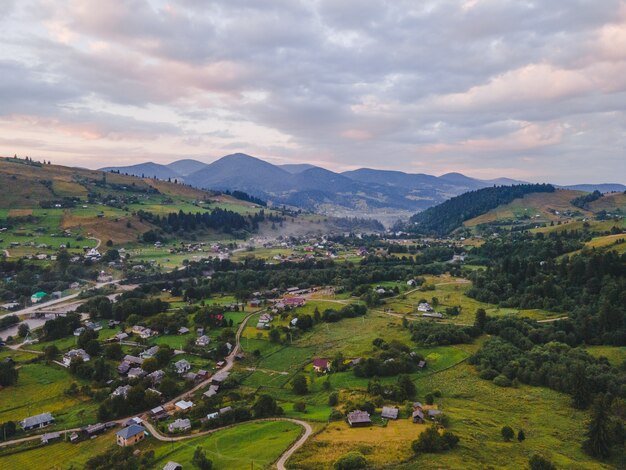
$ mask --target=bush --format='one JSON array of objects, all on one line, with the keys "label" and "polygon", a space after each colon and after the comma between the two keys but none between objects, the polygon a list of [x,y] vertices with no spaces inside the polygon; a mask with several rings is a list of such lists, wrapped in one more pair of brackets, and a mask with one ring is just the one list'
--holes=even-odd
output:
[{"label": "bush", "polygon": [[339,394],[336,392],[332,392],[329,396],[328,401],[328,405],[331,406],[335,406],[338,404],[339,400]]},{"label": "bush", "polygon": [[510,387],[511,385],[511,380],[506,377],[507,376],[501,375],[499,375],[493,379],[493,383],[498,386],[503,387]]},{"label": "bush", "polygon": [[334,410],[330,413],[329,420],[332,421],[339,421],[343,419],[344,417],[343,413],[342,413],[338,410]]},{"label": "bush", "polygon": [[425,403],[428,405],[432,405],[434,402],[434,398],[433,394],[429,393],[425,395]]},{"label": "bush", "polygon": [[294,403],[293,407],[294,411],[301,412],[305,412],[306,408],[306,403],[303,401],[299,401],[295,403]]},{"label": "bush", "polygon": [[554,464],[544,457],[536,454],[529,459],[529,470],[557,470],[557,468]]},{"label": "bush", "polygon": [[308,393],[308,387],[306,377],[302,375],[297,375],[293,380],[292,384],[292,388],[293,392],[299,395],[303,395]]},{"label": "bush", "polygon": [[333,466],[333,470],[352,470],[363,469],[367,467],[367,462],[365,458],[361,453],[357,452],[350,452],[345,454],[336,461]]},{"label": "bush", "polygon": [[511,441],[515,436],[515,434],[513,430],[510,426],[504,426],[501,430],[501,434],[504,440],[507,442]]},{"label": "bush", "polygon": [[441,435],[435,425],[428,428],[419,435],[417,440],[413,441],[412,448],[415,453],[434,453],[455,448],[460,439],[453,433],[446,431]]}]

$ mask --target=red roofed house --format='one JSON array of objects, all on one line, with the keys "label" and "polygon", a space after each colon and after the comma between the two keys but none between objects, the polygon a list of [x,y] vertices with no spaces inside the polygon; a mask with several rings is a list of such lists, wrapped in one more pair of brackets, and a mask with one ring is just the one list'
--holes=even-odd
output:
[{"label": "red roofed house", "polygon": [[330,364],[328,359],[322,358],[316,358],[314,359],[313,360],[313,367],[315,371],[319,373],[323,372],[327,372],[330,368]]}]

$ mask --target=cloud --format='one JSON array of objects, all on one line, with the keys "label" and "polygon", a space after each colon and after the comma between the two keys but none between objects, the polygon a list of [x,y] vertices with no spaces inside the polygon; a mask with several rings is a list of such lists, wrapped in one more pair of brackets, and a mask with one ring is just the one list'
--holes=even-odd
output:
[{"label": "cloud", "polygon": [[[239,150],[287,162],[315,161],[335,170],[363,166],[430,172],[456,169],[483,175],[535,178],[553,177],[555,182],[610,179],[626,173],[624,117],[626,106],[626,7],[622,0],[573,0],[569,2],[498,0],[407,0],[283,1],[223,0],[208,3],[200,0],[121,0],[115,3],[92,0],[26,0],[1,2],[0,11],[4,47],[0,49],[0,134],[12,136],[0,141],[0,153],[9,154],[32,139],[32,150],[72,165],[81,154],[81,164],[97,167],[107,163],[106,151],[129,158],[163,161],[194,155],[211,158]],[[593,175],[577,170],[585,159],[598,161]]]}]

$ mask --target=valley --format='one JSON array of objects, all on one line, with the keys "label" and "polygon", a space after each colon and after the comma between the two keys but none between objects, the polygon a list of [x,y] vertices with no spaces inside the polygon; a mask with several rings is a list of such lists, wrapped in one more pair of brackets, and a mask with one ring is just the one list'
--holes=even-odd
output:
[{"label": "valley", "polygon": [[[191,469],[208,459],[214,469],[335,469],[346,461],[362,461],[369,468],[524,468],[533,456],[541,456],[560,468],[619,468],[625,456],[619,431],[623,418],[625,345],[624,320],[624,194],[599,195],[545,186],[485,188],[461,196],[462,213],[455,198],[386,232],[366,220],[337,218],[308,211],[267,206],[245,194],[195,189],[180,183],[8,159],[0,162],[1,179],[17,182],[20,200],[0,201],[2,235],[0,337],[0,466],[15,469],[45,467],[45,459],[54,459],[56,468],[105,469],[122,462],[130,468],[163,468],[170,460]],[[589,423],[599,419],[606,430],[603,454],[593,453]],[[28,417],[47,420],[41,428],[28,429]],[[141,441],[126,444],[125,438],[137,428]],[[503,438],[506,426],[513,428],[514,439]]]}]

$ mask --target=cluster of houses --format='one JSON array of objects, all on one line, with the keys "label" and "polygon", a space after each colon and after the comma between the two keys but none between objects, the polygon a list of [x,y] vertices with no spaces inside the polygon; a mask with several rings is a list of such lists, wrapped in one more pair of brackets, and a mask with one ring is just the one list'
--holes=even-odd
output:
[{"label": "cluster of houses", "polygon": [[[417,402],[413,404],[413,410],[411,416],[413,423],[420,424],[425,424],[428,420],[433,421],[442,414],[442,411],[434,408],[425,409],[421,403]],[[346,419],[350,427],[362,427],[372,425],[371,415],[367,411],[359,410],[355,410],[347,414]],[[381,413],[381,418],[392,420],[397,420],[399,417],[399,408],[391,406],[383,406]]]}]

